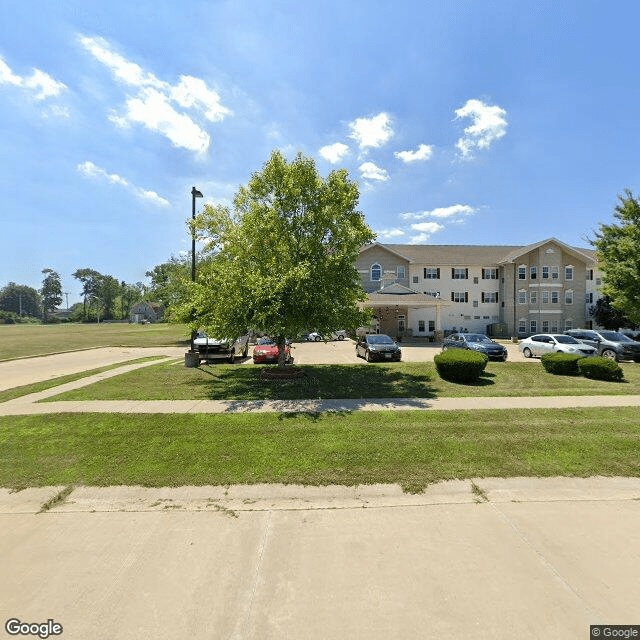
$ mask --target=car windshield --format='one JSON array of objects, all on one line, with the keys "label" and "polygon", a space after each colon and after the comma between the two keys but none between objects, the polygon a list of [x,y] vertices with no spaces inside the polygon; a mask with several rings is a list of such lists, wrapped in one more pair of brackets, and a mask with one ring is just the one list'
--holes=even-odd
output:
[{"label": "car windshield", "polygon": [[605,340],[613,342],[633,342],[632,340],[623,334],[617,332],[609,331],[600,332],[601,337]]},{"label": "car windshield", "polygon": [[385,335],[371,335],[366,337],[369,344],[393,344],[393,340],[389,336]]},{"label": "car windshield", "polygon": [[570,336],[564,335],[554,335],[553,337],[557,343],[568,344],[579,344],[579,341],[574,338]]},{"label": "car windshield", "polygon": [[257,345],[264,346],[272,346],[276,344],[274,340],[270,338],[261,338],[257,341]]},{"label": "car windshield", "polygon": [[470,343],[488,342],[492,342],[492,340],[486,336],[482,334],[466,334],[465,337],[466,341]]}]

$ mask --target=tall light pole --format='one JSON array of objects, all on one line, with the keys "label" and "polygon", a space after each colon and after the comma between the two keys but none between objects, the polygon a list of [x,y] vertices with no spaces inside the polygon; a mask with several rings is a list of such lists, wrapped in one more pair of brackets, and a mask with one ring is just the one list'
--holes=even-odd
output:
[{"label": "tall light pole", "polygon": [[[192,282],[196,282],[196,245],[195,228],[192,226],[192,261],[191,276]],[[196,207],[196,198],[202,198],[203,194],[193,186],[191,191],[192,199],[192,221],[195,225]],[[190,349],[193,353],[194,347],[195,330],[191,334]]]}]

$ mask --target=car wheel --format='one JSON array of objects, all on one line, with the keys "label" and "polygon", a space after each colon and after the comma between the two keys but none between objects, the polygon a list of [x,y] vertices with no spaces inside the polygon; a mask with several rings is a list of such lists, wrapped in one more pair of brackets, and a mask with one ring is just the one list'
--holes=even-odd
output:
[{"label": "car wheel", "polygon": [[614,350],[606,349],[601,353],[602,357],[612,360],[617,360],[617,355]]},{"label": "car wheel", "polygon": [[344,335],[340,334],[338,336],[338,340],[341,341],[345,340],[344,339]]},{"label": "car wheel", "polygon": [[320,336],[316,336],[315,339],[316,342],[321,341],[321,337]]},{"label": "car wheel", "polygon": [[523,354],[525,358],[530,358],[532,357],[532,353],[530,349],[528,348],[524,348],[523,350]]},{"label": "car wheel", "polygon": [[368,352],[367,350],[365,353],[365,359],[367,362],[371,362],[372,361],[369,350]]}]

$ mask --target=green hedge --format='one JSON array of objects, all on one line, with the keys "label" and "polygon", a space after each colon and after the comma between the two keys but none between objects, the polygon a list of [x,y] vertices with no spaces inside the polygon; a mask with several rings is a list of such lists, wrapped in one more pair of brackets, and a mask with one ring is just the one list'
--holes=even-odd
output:
[{"label": "green hedge", "polygon": [[616,361],[598,356],[583,359],[578,362],[578,367],[583,376],[592,379],[611,381],[621,381],[624,377],[623,371]]},{"label": "green hedge", "polygon": [[580,371],[578,368],[578,362],[585,356],[558,352],[544,354],[541,358],[542,364],[546,371],[555,375],[580,375]]},{"label": "green hedge", "polygon": [[477,382],[480,376],[483,372],[489,359],[485,354],[476,351],[466,350],[451,349],[438,354],[434,358],[434,362],[439,375],[444,379],[453,382],[461,382],[466,383]]}]

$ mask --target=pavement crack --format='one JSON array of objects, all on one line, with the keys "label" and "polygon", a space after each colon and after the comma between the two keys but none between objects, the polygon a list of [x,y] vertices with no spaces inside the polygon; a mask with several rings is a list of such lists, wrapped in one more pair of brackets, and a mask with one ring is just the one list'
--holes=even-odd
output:
[{"label": "pavement crack", "polygon": [[74,489],[72,485],[65,487],[56,494],[42,505],[38,513],[43,513],[48,511],[54,507],[58,506],[66,502],[67,497],[71,494]]},{"label": "pavement crack", "polygon": [[548,560],[545,556],[527,537],[517,524],[508,515],[498,508],[497,504],[492,502],[488,502],[491,508],[495,510],[501,520],[511,528],[517,537],[538,559],[543,566],[562,586],[565,589],[572,594],[582,606],[594,624],[602,624],[596,621],[603,621],[607,618],[602,613],[593,608],[579,592],[560,572],[551,561]]}]

